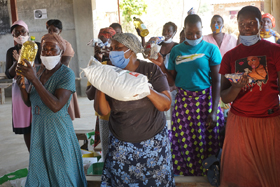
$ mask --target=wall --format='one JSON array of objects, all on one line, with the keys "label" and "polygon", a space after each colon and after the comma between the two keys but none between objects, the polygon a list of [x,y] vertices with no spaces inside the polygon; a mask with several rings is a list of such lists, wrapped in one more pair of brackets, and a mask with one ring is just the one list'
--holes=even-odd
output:
[{"label": "wall", "polygon": [[[93,9],[95,9],[95,1],[93,0],[73,0],[75,26],[76,38],[77,46],[79,46],[77,50],[78,55],[79,67],[83,67],[81,68],[87,67],[90,57],[94,55],[94,48],[92,47],[87,46],[88,41],[94,37],[93,34]],[[80,87],[80,93],[78,92],[79,95],[86,96],[85,91],[86,89],[87,79],[83,76],[81,80],[76,82]]]},{"label": "wall", "polygon": [[[228,19],[229,19],[230,13],[229,15],[229,11],[237,11],[241,9],[241,8],[245,6],[252,5],[253,3],[255,4],[254,6],[258,7],[261,11],[261,3],[263,3],[264,2],[256,1],[254,2],[249,2],[235,3],[219,4],[215,4],[214,7],[214,14],[218,14],[222,16],[223,18]],[[220,7],[220,5],[222,6],[224,7]]]},{"label": "wall", "polygon": [[280,12],[279,8],[280,4],[280,0],[265,0],[265,6],[264,4],[265,12],[265,13],[269,13],[273,15],[276,21],[276,25],[274,29],[275,30],[278,32],[280,32],[280,23],[278,21],[280,18]]}]

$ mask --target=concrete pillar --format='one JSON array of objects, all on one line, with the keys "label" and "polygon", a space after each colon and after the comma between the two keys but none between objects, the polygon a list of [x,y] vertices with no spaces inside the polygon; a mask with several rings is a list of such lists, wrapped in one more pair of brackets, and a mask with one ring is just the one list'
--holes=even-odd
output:
[{"label": "concrete pillar", "polygon": [[275,31],[280,32],[280,21],[279,23],[280,17],[280,10],[279,8],[280,4],[280,0],[265,0],[264,3],[264,11],[265,13],[269,13],[273,15],[276,21],[276,25],[274,29]]},{"label": "concrete pillar", "polygon": [[274,17],[276,21],[276,25],[274,29],[275,31],[280,32],[280,21],[279,23],[280,19],[280,10],[279,8],[280,4],[280,0],[271,0],[272,4],[271,2],[271,13]]},{"label": "concrete pillar", "polygon": [[265,0],[264,3],[264,12],[267,13],[271,13],[271,1],[273,0]]},{"label": "concrete pillar", "polygon": [[[86,67],[91,56],[95,55],[94,54],[94,48],[92,47],[87,46],[88,41],[92,39],[93,37],[93,12],[92,10],[95,5],[95,0],[73,0],[74,17],[77,47],[77,51],[76,55],[78,55],[78,63],[79,67],[84,68]],[[80,85],[80,90],[77,90],[79,95],[83,96],[87,96],[86,95],[85,93],[87,80],[86,77],[82,77],[81,81],[76,81],[77,87]]]}]

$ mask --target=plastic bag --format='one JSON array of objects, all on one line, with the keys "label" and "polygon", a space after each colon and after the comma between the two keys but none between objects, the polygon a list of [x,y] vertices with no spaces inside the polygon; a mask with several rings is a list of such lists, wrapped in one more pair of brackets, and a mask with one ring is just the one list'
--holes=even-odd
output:
[{"label": "plastic bag", "polygon": [[1,177],[0,178],[0,185],[1,185],[9,181],[12,187],[24,187],[26,182],[26,178],[28,173],[28,169],[26,168],[22,169],[21,169],[11,173],[5,175]]},{"label": "plastic bag", "polygon": [[151,39],[147,42],[146,43],[144,48],[144,52],[143,54],[144,58],[148,58],[148,57],[152,59],[156,59],[158,58],[158,54],[161,48],[161,45],[158,45],[165,40],[165,37],[163,36],[158,36],[160,37],[155,37],[149,38]]},{"label": "plastic bag", "polygon": [[118,68],[114,66],[107,65],[103,65],[93,57],[91,57],[89,64],[93,64],[86,68],[82,69],[86,76],[89,82],[97,89],[101,91],[107,95],[117,100],[122,101],[127,101],[138,100],[143,98],[150,94],[150,89],[151,85],[148,81],[148,77],[139,73],[132,72]]}]

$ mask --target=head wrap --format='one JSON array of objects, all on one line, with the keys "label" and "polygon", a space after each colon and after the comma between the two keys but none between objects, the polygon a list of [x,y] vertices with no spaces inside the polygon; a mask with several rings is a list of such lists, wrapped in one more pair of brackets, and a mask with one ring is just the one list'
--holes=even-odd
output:
[{"label": "head wrap", "polygon": [[65,41],[60,35],[56,34],[47,34],[43,36],[41,40],[41,43],[46,42],[50,42],[57,43],[60,49],[64,52],[66,49],[66,43]]},{"label": "head wrap", "polygon": [[15,21],[12,25],[10,31],[12,32],[15,27],[18,26],[23,26],[27,31],[28,32],[29,32],[27,24],[23,21],[21,20],[17,20],[19,21]]},{"label": "head wrap", "polygon": [[120,33],[118,34],[117,34],[111,39],[115,40],[124,45],[135,53],[135,54],[143,52],[143,48],[140,41],[139,40],[134,34],[130,33]]},{"label": "head wrap", "polygon": [[98,38],[101,36],[103,36],[108,39],[113,37],[116,33],[114,29],[111,27],[106,27],[108,28],[104,28],[100,29],[98,36]]},{"label": "head wrap", "polygon": [[262,15],[262,19],[265,18],[269,18],[270,19],[272,23],[272,26],[274,29],[275,25],[275,19],[271,14],[267,13]]}]

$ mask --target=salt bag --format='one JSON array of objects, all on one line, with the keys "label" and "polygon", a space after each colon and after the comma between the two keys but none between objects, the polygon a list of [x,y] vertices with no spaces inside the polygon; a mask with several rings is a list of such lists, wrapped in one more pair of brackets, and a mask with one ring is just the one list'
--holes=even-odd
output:
[{"label": "salt bag", "polygon": [[150,94],[150,89],[151,85],[148,81],[147,76],[139,73],[121,69],[117,67],[108,65],[103,65],[97,60],[93,57],[90,58],[89,65],[87,68],[82,69],[89,82],[96,88],[104,93],[109,96],[117,100],[122,101],[129,101],[142,99]]}]

